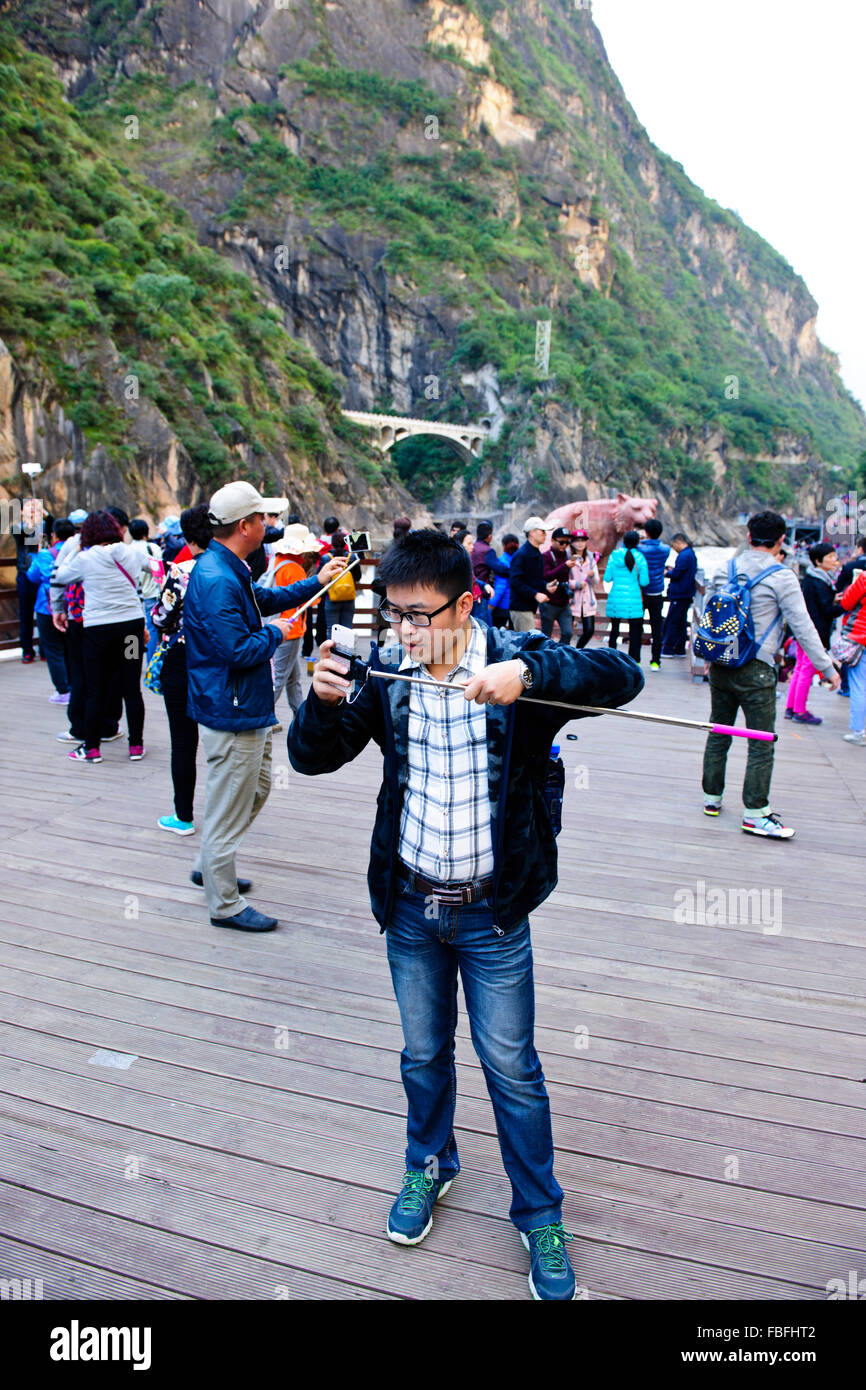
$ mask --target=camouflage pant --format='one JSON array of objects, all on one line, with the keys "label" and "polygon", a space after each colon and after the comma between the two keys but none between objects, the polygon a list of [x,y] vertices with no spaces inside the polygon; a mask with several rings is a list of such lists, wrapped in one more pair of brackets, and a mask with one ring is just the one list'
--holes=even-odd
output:
[{"label": "camouflage pant", "polygon": [[[709,670],[712,723],[734,725],[738,711],[742,709],[746,727],[772,731],[775,727],[776,703],[775,697],[777,680],[775,668],[760,660],[754,659],[733,670],[711,663]],[[770,809],[769,798],[774,756],[774,743],[749,739],[747,761],[743,789],[743,806],[748,811],[767,813]],[[708,797],[721,798],[724,789],[727,754],[732,741],[731,735],[708,734],[703,763],[703,791]]]}]

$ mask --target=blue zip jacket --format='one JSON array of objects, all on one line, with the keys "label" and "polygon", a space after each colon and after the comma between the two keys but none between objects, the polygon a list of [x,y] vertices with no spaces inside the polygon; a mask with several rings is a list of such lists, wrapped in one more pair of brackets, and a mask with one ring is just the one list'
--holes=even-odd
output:
[{"label": "blue zip jacket", "polygon": [[[613,708],[633,700],[645,683],[639,666],[624,654],[607,649],[577,649],[553,642],[538,631],[520,633],[489,627],[486,631],[488,665],[521,657],[533,672],[534,688],[510,705],[487,705],[488,789],[494,857],[492,904],[495,922],[506,932],[518,926],[553,891],[557,881],[557,845],[541,789],[546,779],[551,745],[558,730],[573,719],[588,716],[532,703],[532,696]],[[333,772],[358,756],[372,737],[384,754],[383,780],[379,791],[367,878],[373,914],[383,932],[391,919],[396,895],[399,836],[403,799],[408,779],[408,722],[411,687],[404,682],[375,679],[365,683],[352,703],[326,704],[311,690],[292,722],[287,739],[290,762],[296,771],[309,775]],[[371,667],[396,671],[405,653],[394,643],[381,651],[373,646]]]},{"label": "blue zip jacket", "polygon": [[49,586],[60,544],[51,548],[38,551],[34,556],[26,574],[27,580],[39,586],[34,609],[35,613],[50,616],[51,612],[49,597]]},{"label": "blue zip jacket", "polygon": [[671,547],[653,538],[647,538],[640,543],[638,548],[646,559],[649,577],[647,588],[648,594],[663,594],[665,585],[665,566],[667,559],[671,552]]},{"label": "blue zip jacket", "polygon": [[[500,574],[494,578],[494,592],[489,604],[490,608],[500,608],[506,610],[510,609],[510,586],[508,577]],[[499,560],[500,565],[510,571],[511,555],[505,551]]]},{"label": "blue zip jacket", "polygon": [[667,596],[669,600],[676,599],[683,599],[690,600],[694,597],[697,566],[697,558],[693,549],[689,546],[678,553],[674,568],[670,577]]},{"label": "blue zip jacket", "polygon": [[613,551],[608,560],[603,578],[605,582],[612,582],[612,587],[607,597],[606,612],[607,618],[628,619],[643,617],[644,609],[642,590],[648,584],[648,568],[646,559],[637,547],[632,549],[635,560],[634,568],[630,571],[625,563],[627,551],[624,547]]},{"label": "blue zip jacket", "polygon": [[186,590],[183,615],[188,674],[188,715],[198,723],[217,730],[238,731],[266,727],[278,722],[275,715],[270,660],[283,638],[278,627],[262,624],[262,615],[269,616],[299,606],[322,588],[317,576],[272,591],[253,583],[248,566],[218,540],[212,540],[206,552],[196,561]]}]

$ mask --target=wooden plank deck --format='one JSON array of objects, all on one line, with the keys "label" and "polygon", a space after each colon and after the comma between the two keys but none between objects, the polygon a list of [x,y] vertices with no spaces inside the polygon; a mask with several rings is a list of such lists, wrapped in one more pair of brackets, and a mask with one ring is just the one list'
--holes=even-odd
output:
[{"label": "wooden plank deck", "polygon": [[[401,1250],[383,1238],[384,1218],[402,1171],[405,1111],[399,1076],[400,1028],[381,937],[369,912],[364,875],[381,759],[373,747],[339,776],[306,780],[289,769],[283,735],[275,740],[275,787],[242,853],[256,905],[280,917],[282,930],[259,940],[214,930],[188,874],[197,842],[160,833],[155,818],[171,809],[167,729],[160,700],[147,693],[146,761],[129,765],[124,743],[107,744],[100,767],[73,765],[53,736],[64,725],[42,666],[0,665],[5,733],[2,762],[4,903],[0,949],[0,1278],[42,1279],[46,1299],[526,1298],[526,1256],[507,1218],[509,1198],[485,1087],[461,1011],[457,1126],[463,1169],[422,1248]],[[793,843],[769,844],[741,835],[737,816],[745,747],[731,752],[728,806],[717,822],[700,814],[701,735],[609,718],[571,724],[579,742],[561,741],[568,774],[557,893],[533,916],[538,1006],[537,1043],[549,1082],[560,1181],[578,1281],[593,1299],[825,1299],[827,1281],[864,1268],[864,1159],[866,1155],[866,939],[863,894],[866,755],[842,742],[848,704],[821,690],[811,702],[827,718],[821,728],[780,728],[773,802],[798,829]],[[717,924],[677,921],[676,907],[704,890],[768,889],[767,914]],[[706,718],[707,693],[673,660],[650,679],[636,707]],[[93,1064],[98,1048],[137,1058],[125,1071]]]}]

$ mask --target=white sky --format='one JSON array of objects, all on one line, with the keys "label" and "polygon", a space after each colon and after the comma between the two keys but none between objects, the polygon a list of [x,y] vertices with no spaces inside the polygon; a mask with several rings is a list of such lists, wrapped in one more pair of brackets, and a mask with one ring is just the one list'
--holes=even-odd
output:
[{"label": "white sky", "polygon": [[674,0],[593,0],[592,12],[613,67],[632,106],[654,144],[682,164],[687,175],[722,206],[730,208],[780,252],[803,279],[819,307],[817,330],[822,342],[839,355],[843,380],[853,395],[866,405],[866,279],[862,267],[866,199],[863,160],[866,11],[860,0]]}]

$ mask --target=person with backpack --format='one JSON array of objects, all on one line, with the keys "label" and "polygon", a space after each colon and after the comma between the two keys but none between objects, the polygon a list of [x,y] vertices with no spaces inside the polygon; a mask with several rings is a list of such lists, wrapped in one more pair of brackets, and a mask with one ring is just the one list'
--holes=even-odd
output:
[{"label": "person with backpack", "polygon": [[644,604],[643,592],[649,581],[647,561],[638,548],[640,537],[636,530],[630,530],[623,536],[623,547],[615,549],[609,557],[603,579],[612,586],[607,598],[606,615],[610,621],[609,648],[616,649],[621,620],[629,623],[629,656],[639,664],[642,644]]},{"label": "person with backpack", "polygon": [[[786,528],[785,518],[766,510],[751,517],[748,523],[749,546],[714,575],[695,643],[695,654],[708,661],[712,722],[732,726],[741,708],[747,727],[775,732],[777,678],[775,656],[785,622],[813,665],[835,689],[840,681],[833,660],[821,643],[794,573],[780,561]],[[790,839],[795,833],[770,807],[770,788],[774,757],[774,742],[749,739],[743,794],[742,831],[765,838]],[[732,736],[710,733],[705,746],[702,783],[705,815],[719,816],[724,792],[726,763]]]},{"label": "person with backpack", "polygon": [[660,670],[660,662],[662,642],[662,607],[664,599],[665,566],[672,548],[660,541],[663,528],[661,522],[654,518],[649,518],[644,525],[645,539],[640,542],[639,549],[647,561],[649,580],[644,596],[646,608],[650,620],[651,634],[651,670]]},{"label": "person with backpack", "polygon": [[[319,541],[301,522],[286,526],[284,536],[273,545],[272,566],[265,582],[267,587],[277,589],[304,581],[314,572],[319,554]],[[273,661],[274,701],[275,711],[284,689],[293,714],[297,712],[305,696],[301,676],[301,649],[308,620],[307,612],[295,617],[295,609],[291,606],[277,616],[292,623],[285,639],[276,650]]]},{"label": "person with backpack", "polygon": [[[831,631],[835,618],[843,611],[835,598],[833,575],[839,567],[835,547],[829,543],[819,543],[809,549],[809,564],[800,585],[806,606],[823,647],[830,649]],[[790,681],[785,718],[800,723],[816,725],[822,723],[822,719],[807,710],[807,700],[816,669],[803,648],[796,644],[796,664]]]},{"label": "person with backpack", "polygon": [[[337,624],[350,628],[353,624],[356,599],[356,589],[355,576],[360,574],[360,566],[347,563],[346,567],[324,597],[326,640],[330,639],[333,626]],[[326,563],[334,558],[350,559],[346,533],[337,528],[330,536],[330,549],[322,563]]]},{"label": "person with backpack", "polygon": [[855,578],[840,596],[839,601],[841,607],[847,616],[838,639],[842,668],[848,672],[850,698],[849,717],[849,732],[843,736],[844,741],[866,747],[866,660],[863,655],[866,644],[866,568],[856,566],[853,571]]}]

